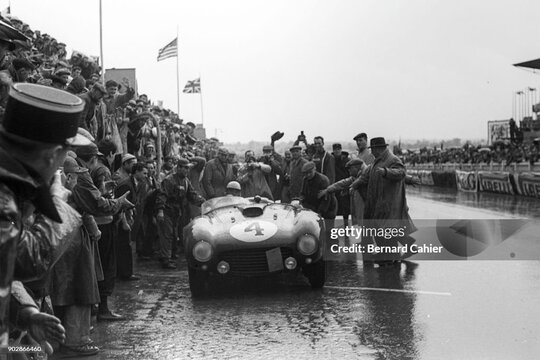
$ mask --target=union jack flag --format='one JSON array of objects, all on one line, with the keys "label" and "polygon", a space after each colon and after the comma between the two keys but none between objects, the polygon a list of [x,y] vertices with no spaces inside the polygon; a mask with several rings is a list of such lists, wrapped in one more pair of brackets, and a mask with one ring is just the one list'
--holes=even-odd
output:
[{"label": "union jack flag", "polygon": [[184,89],[183,90],[184,93],[201,93],[201,89],[200,78],[199,78],[192,81],[188,81],[186,84]]}]

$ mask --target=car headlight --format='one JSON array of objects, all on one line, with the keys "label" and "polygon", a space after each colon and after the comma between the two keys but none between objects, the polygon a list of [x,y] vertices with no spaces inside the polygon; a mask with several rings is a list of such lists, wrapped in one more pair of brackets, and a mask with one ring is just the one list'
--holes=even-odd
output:
[{"label": "car headlight", "polygon": [[212,247],[208,242],[202,241],[198,241],[194,246],[192,250],[192,253],[195,259],[200,262],[204,262],[208,261],[212,257],[213,251]]},{"label": "car headlight", "polygon": [[313,235],[309,234],[305,234],[300,236],[297,243],[297,247],[299,251],[302,255],[311,255],[316,252],[318,248],[318,244],[316,239]]}]

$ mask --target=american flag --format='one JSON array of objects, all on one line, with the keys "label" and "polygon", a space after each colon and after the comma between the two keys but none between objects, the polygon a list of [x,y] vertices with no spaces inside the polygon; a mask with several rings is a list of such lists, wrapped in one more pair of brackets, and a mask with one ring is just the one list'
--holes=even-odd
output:
[{"label": "american flag", "polygon": [[192,81],[188,81],[186,84],[184,89],[183,90],[184,93],[201,93],[201,89],[200,78],[199,78]]},{"label": "american flag", "polygon": [[173,57],[177,57],[177,38],[176,38],[164,47],[160,49],[158,54],[157,61],[165,60],[165,59]]}]

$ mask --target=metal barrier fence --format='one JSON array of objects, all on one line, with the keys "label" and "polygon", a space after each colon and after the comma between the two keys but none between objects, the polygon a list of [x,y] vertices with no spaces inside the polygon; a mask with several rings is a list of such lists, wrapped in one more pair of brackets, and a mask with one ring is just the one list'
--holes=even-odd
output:
[{"label": "metal barrier fence", "polygon": [[416,170],[445,170],[450,171],[454,170],[473,171],[503,171],[515,173],[526,172],[540,172],[540,164],[536,164],[532,165],[528,162],[524,162],[520,163],[514,163],[506,166],[505,163],[492,163],[488,164],[484,163],[472,164],[448,163],[440,164],[427,163],[423,164],[405,164],[407,169]]}]

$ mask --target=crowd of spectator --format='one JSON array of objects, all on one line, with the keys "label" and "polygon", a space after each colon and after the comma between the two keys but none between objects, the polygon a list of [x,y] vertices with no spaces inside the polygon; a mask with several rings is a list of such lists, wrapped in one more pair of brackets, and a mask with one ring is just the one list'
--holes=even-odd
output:
[{"label": "crowd of spectator", "polygon": [[502,164],[506,166],[523,162],[527,162],[532,165],[537,164],[540,158],[540,143],[536,141],[529,143],[523,143],[519,144],[509,141],[500,141],[495,144],[490,146],[465,144],[464,146],[443,149],[439,148],[431,148],[425,147],[418,150],[402,150],[398,148],[394,149],[395,153],[400,155],[404,162],[413,166],[420,164]]}]

